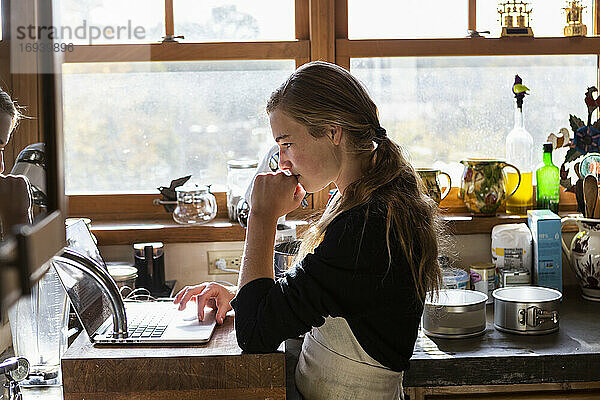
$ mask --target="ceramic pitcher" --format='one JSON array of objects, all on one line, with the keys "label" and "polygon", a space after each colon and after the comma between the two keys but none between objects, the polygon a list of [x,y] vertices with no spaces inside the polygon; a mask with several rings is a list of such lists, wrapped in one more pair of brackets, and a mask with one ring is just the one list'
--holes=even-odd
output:
[{"label": "ceramic pitcher", "polygon": [[[418,173],[422,180],[429,196],[438,204],[447,196],[450,191],[451,187],[451,180],[450,175],[446,173],[439,170],[426,168],[417,168],[416,171]],[[441,175],[445,176],[447,180],[447,185],[444,185],[445,189],[442,193],[439,177]]]},{"label": "ceramic pitcher", "polygon": [[564,226],[570,223],[575,223],[578,227],[578,232],[574,237],[569,248],[565,243],[563,235],[562,242],[562,248],[566,255],[570,265],[577,277],[582,290],[582,296],[586,299],[596,301],[600,301],[600,219],[592,219],[580,217],[566,217],[561,220],[561,225]]},{"label": "ceramic pitcher", "polygon": [[[465,167],[462,177],[460,190],[458,195],[464,202],[467,208],[473,213],[479,215],[495,215],[497,209],[511,196],[515,193],[521,181],[521,174],[517,167],[502,160],[486,159],[468,159],[460,161]],[[507,195],[505,185],[506,178],[504,172],[505,167],[513,168],[518,173],[518,184],[512,192]]]}]

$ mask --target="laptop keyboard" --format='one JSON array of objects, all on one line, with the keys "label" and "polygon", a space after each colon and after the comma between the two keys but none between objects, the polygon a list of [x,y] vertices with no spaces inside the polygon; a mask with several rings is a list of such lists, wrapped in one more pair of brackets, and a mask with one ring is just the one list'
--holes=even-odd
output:
[{"label": "laptop keyboard", "polygon": [[133,315],[130,320],[128,317],[128,337],[135,338],[161,338],[173,316],[172,310],[168,309],[166,310],[156,310],[156,312],[149,314]]}]

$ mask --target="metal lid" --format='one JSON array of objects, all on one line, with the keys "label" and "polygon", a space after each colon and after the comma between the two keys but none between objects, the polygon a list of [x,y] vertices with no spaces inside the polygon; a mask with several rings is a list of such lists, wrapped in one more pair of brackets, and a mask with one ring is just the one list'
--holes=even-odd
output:
[{"label": "metal lid", "polygon": [[115,281],[124,281],[136,278],[137,276],[137,268],[132,266],[124,265],[107,265],[108,272]]},{"label": "metal lid", "polygon": [[492,292],[492,296],[496,299],[509,302],[521,303],[540,302],[548,302],[562,299],[562,293],[557,290],[549,288],[533,286],[515,286],[513,287],[506,287],[497,289]]},{"label": "metal lid", "polygon": [[242,169],[257,168],[258,164],[258,161],[254,160],[228,160],[227,163],[228,168],[233,169]]},{"label": "metal lid", "polygon": [[151,243],[137,243],[133,244],[133,248],[136,250],[145,250],[143,249],[147,246],[150,246],[154,248],[152,249],[162,249],[163,247],[163,243],[161,242],[153,242]]},{"label": "metal lid", "polygon": [[481,262],[483,263],[474,263],[470,265],[470,268],[475,269],[495,269],[495,265],[492,263],[491,262],[487,263]]},{"label": "metal lid", "polygon": [[439,297],[432,296],[430,291],[428,294],[425,304],[440,306],[464,306],[473,305],[486,302],[488,298],[486,294],[477,291],[460,289],[439,289]]},{"label": "metal lid", "polygon": [[204,185],[192,184],[186,183],[187,184],[174,188],[177,193],[183,192],[190,193],[205,193],[209,192],[210,188],[210,185]]}]

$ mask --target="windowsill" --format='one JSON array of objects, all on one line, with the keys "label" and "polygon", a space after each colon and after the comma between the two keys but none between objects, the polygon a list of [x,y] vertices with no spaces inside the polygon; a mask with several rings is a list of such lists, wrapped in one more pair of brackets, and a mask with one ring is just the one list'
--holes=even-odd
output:
[{"label": "windowsill", "polygon": [[146,220],[135,220],[129,221],[125,220],[111,221],[93,221],[91,230],[98,240],[98,245],[129,245],[134,243],[147,242],[179,243],[241,241],[245,240],[245,231],[239,224],[230,222],[226,219],[217,218],[203,225],[180,225],[171,220],[164,219]]},{"label": "windowsill", "polygon": [[[159,219],[154,220],[118,221],[93,221],[92,226],[92,231],[97,238],[99,245],[129,245],[133,243],[159,241],[165,243],[187,243],[241,241],[245,241],[245,231],[239,224],[230,222],[226,219],[218,218],[204,225],[180,225],[171,220]],[[469,214],[447,213],[444,218],[448,225],[449,232],[454,235],[483,234],[490,234],[493,227],[498,224],[517,223],[527,223],[527,216],[520,216],[501,214],[489,217],[473,216]],[[573,233],[577,230],[575,226],[569,224],[564,231]],[[573,212],[559,212],[561,217],[575,213]],[[306,226],[305,221],[296,221]]]}]

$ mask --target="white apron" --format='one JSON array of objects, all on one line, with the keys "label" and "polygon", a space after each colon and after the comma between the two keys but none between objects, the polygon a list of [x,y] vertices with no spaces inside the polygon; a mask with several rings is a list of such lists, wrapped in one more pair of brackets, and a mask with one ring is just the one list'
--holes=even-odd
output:
[{"label": "white apron", "polygon": [[369,400],[382,399],[388,399],[393,400],[404,399],[402,388],[403,372],[395,372],[383,366],[364,351],[356,339],[345,319],[328,317],[324,325],[318,328],[314,328],[305,335],[295,374],[296,387],[306,400],[335,399]]}]

